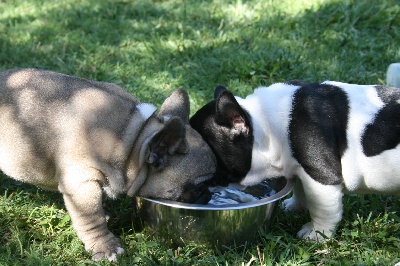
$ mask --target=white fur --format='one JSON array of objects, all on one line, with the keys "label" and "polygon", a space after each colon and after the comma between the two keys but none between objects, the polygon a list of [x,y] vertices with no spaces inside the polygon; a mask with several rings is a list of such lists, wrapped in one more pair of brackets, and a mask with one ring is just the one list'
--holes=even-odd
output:
[{"label": "white fur", "polygon": [[[366,125],[372,122],[375,115],[384,104],[378,96],[376,91],[372,86],[364,85],[357,85],[334,82],[326,82],[340,87],[346,90],[348,96],[350,101],[350,111],[349,124],[347,133],[348,147],[341,161],[344,181],[344,188],[347,193],[380,193],[399,194],[400,188],[400,153],[398,149],[387,150],[376,156],[366,157],[363,152],[360,139],[365,129]],[[366,103],[359,99],[367,99]]]},{"label": "white fur", "polygon": [[119,247],[118,246],[116,253],[112,253],[111,256],[108,257],[108,260],[111,262],[117,262],[117,254],[119,255],[124,254],[124,249]]},{"label": "white fur", "polygon": [[137,107],[141,114],[144,120],[146,120],[158,109],[154,105],[146,103],[140,103]]},{"label": "white fur", "polygon": [[384,104],[379,98],[375,89],[368,85],[357,85],[328,81],[325,84],[331,84],[342,88],[347,93],[350,105],[347,135],[348,147],[341,161],[344,183],[339,185],[324,185],[312,179],[292,156],[289,144],[288,129],[293,96],[298,86],[280,83],[256,89],[254,93],[244,99],[237,97],[236,99],[243,108],[249,112],[253,123],[254,139],[251,168],[241,185],[252,185],[265,179],[282,175],[288,178],[298,177],[298,183],[295,187],[293,196],[283,202],[284,209],[291,211],[308,208],[311,216],[311,222],[304,225],[298,233],[298,237],[312,239],[321,239],[320,232],[329,237],[342,217],[342,193],[377,193],[400,194],[400,152],[399,147],[385,151],[376,156],[366,157],[362,150],[361,137],[367,124],[373,122],[375,115]]},{"label": "white fur", "polygon": [[243,185],[253,185],[258,183],[267,178],[282,176],[291,177],[293,162],[288,141],[288,127],[289,123],[288,119],[291,109],[291,105],[292,95],[298,87],[281,83],[277,83],[268,87],[260,87],[252,94],[243,99],[236,97],[237,101],[244,109],[248,111],[252,118],[254,140],[252,156],[252,164],[249,172],[241,183]]},{"label": "white fur", "polygon": [[[311,218],[311,222],[304,225],[297,235],[299,238],[320,239],[321,237],[318,232],[322,233],[327,236],[330,237],[335,228],[336,224],[341,220],[343,211],[342,204],[342,198],[343,194],[341,185],[324,185],[314,180],[300,167],[297,172],[297,174],[302,183],[307,207],[310,213]],[[300,198],[299,198],[297,199],[305,200]]]}]

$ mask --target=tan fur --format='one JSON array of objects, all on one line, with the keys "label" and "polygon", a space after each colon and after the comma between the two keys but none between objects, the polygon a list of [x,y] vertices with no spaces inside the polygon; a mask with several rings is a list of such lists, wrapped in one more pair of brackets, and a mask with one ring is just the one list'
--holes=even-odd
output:
[{"label": "tan fur", "polygon": [[[116,197],[119,193],[176,200],[184,193],[184,186],[190,183],[195,183],[211,177],[215,170],[215,158],[211,151],[198,134],[188,126],[189,106],[187,94],[182,90],[177,90],[164,103],[159,111],[152,115],[153,106],[141,104],[138,100],[114,84],[87,80],[47,71],[32,69],[15,69],[0,73],[0,170],[10,177],[48,189],[60,191],[78,236],[83,242],[86,249],[93,251],[93,259],[98,260],[104,257],[115,261],[116,255],[123,252],[120,240],[107,229],[106,219],[102,206],[102,196],[104,192],[109,196]],[[157,141],[164,140],[165,135],[169,146],[165,153],[159,152],[165,143],[158,145]],[[161,158],[162,165],[155,167],[154,158]]]}]

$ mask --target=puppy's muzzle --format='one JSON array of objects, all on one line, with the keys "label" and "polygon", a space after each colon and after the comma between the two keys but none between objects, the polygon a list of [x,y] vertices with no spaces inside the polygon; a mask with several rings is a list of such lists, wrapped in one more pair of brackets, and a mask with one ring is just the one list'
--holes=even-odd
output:
[{"label": "puppy's muzzle", "polygon": [[184,191],[182,195],[178,198],[178,201],[181,202],[195,204],[207,204],[210,200],[212,195],[208,188],[206,181],[212,178],[212,174],[207,176],[203,176],[202,178],[202,182],[194,184],[188,184],[184,187]]}]

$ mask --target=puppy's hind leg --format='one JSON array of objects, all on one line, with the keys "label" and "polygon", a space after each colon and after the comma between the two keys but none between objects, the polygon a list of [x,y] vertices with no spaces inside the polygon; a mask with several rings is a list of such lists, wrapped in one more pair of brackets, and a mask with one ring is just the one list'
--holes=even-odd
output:
[{"label": "puppy's hind leg", "polygon": [[59,189],[62,193],[66,207],[71,218],[72,224],[79,238],[84,243],[86,251],[91,251],[93,260],[98,261],[105,257],[112,262],[117,260],[117,254],[124,253],[120,239],[115,236],[108,230],[105,212],[104,213],[102,202],[103,193],[102,188],[99,182],[104,179],[99,171],[92,168],[80,167],[75,164],[75,166],[70,166],[61,176]]},{"label": "puppy's hind leg", "polygon": [[285,211],[292,211],[290,212],[296,211],[300,211],[306,209],[307,209],[307,201],[301,180],[297,178],[294,186],[293,193],[292,197],[283,201],[282,206]]}]

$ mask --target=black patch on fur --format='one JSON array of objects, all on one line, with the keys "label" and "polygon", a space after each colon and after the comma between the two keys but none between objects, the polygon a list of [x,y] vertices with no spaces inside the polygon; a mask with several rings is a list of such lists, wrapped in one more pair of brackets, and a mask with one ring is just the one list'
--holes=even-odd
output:
[{"label": "black patch on fur", "polygon": [[386,104],[391,103],[389,102],[400,100],[400,91],[398,88],[379,86],[380,85],[376,86],[375,85],[376,92],[377,90],[378,95],[382,101]]},{"label": "black patch on fur", "polygon": [[347,128],[349,109],[349,101],[347,95],[341,88],[327,84],[307,84],[298,89],[293,96],[293,103],[289,128],[289,138],[293,156],[313,179],[325,185],[331,185],[340,184],[343,180],[341,166],[341,158],[347,147],[346,128]]},{"label": "black patch on fur", "polygon": [[225,86],[221,85],[219,85],[215,88],[214,95],[214,99],[217,99],[222,92],[226,90],[227,90]]},{"label": "black patch on fur", "polygon": [[400,142],[400,104],[397,102],[400,98],[400,90],[395,88],[391,88],[380,86],[376,86],[376,88],[378,95],[385,104],[383,108],[376,114],[372,123],[367,125],[361,139],[364,154],[369,157],[377,155],[387,150],[394,149]]},{"label": "black patch on fur", "polygon": [[[240,182],[247,174],[251,167],[251,163],[253,143],[253,130],[251,120],[246,110],[242,109],[229,91],[220,86],[216,88],[215,96],[217,99],[210,102],[197,111],[190,119],[190,125],[199,133],[212,149],[217,159],[217,171],[215,175],[214,184],[225,185],[232,182]],[[232,127],[232,121],[228,115],[222,115],[217,113],[218,105],[221,101],[221,97],[224,97],[225,104],[231,111],[235,110],[245,122],[249,129],[247,133],[236,134],[229,136],[228,133]]]}]

